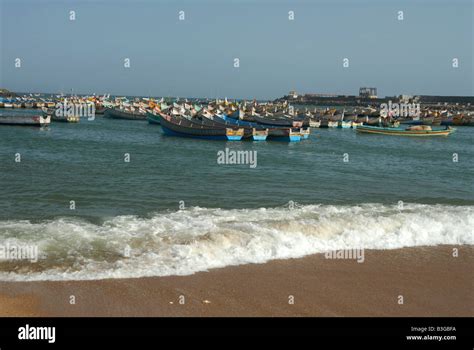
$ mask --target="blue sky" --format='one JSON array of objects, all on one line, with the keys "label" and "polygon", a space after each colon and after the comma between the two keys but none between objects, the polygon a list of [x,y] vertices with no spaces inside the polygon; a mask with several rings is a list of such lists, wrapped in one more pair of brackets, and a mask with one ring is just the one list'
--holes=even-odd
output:
[{"label": "blue sky", "polygon": [[[293,89],[303,93],[324,93],[357,94],[360,86],[376,86],[380,96],[400,94],[473,95],[473,6],[470,0],[397,0],[274,1],[264,0],[219,1],[215,0],[161,1],[145,1],[1,0],[0,86],[13,91],[49,92],[106,93],[125,95],[220,97],[274,99]],[[459,68],[452,68],[452,58],[459,58]],[[70,10],[76,11],[76,21],[69,21]],[[178,21],[179,10],[185,11],[185,21]],[[15,68],[15,58],[21,58],[21,68]],[[124,58],[130,58],[130,68],[124,68]],[[234,68],[234,58],[240,58],[240,68]],[[349,58],[349,68],[343,68],[343,58]],[[294,11],[295,19],[288,21],[288,11]],[[403,11],[404,21],[397,20],[398,11]]]}]

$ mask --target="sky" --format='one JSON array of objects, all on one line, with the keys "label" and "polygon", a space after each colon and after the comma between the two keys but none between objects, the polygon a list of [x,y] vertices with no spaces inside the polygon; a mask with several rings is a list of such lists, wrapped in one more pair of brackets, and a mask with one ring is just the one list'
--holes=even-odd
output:
[{"label": "sky", "polygon": [[[183,1],[147,0],[96,0],[0,0],[0,87],[20,92],[81,93],[124,95],[275,99],[295,90],[301,93],[328,93],[357,95],[361,86],[377,87],[379,97],[406,94],[473,96],[473,2],[469,0],[250,0],[187,0]],[[458,61],[458,68],[452,67],[455,57]],[[289,21],[289,11],[293,11],[294,19]],[[179,20],[180,11],[184,11],[184,20]],[[399,11],[403,11],[403,20],[399,20]],[[342,66],[346,57],[350,66]],[[71,11],[75,12],[75,20],[71,20]],[[130,67],[125,67],[126,59],[130,60]],[[240,66],[235,67],[237,57]]]}]

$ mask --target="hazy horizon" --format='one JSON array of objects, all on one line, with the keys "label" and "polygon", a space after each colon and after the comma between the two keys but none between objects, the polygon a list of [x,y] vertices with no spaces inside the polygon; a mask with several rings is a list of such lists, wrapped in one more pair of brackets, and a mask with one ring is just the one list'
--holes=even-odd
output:
[{"label": "hazy horizon", "polygon": [[[299,93],[329,93],[341,95],[358,95],[359,86],[377,87],[379,97],[404,94],[421,95],[473,96],[473,53],[472,4],[469,0],[441,1],[385,1],[365,0],[355,2],[343,1],[266,1],[235,0],[224,3],[213,0],[199,1],[130,1],[0,0],[0,86],[14,92],[57,93],[104,94],[135,96],[166,96],[249,99],[276,99],[295,89]],[[349,67],[343,68],[343,58],[349,58]],[[451,61],[458,58],[459,66],[454,69]],[[123,66],[128,57],[131,63],[129,69]],[[398,20],[398,11],[403,11],[403,21]],[[239,68],[234,67],[234,58],[239,58]],[[15,67],[17,57],[21,59],[21,67]],[[289,20],[289,11],[294,11],[294,20]],[[70,20],[70,11],[74,11],[75,20]],[[179,20],[180,11],[184,11],[184,20]]]}]

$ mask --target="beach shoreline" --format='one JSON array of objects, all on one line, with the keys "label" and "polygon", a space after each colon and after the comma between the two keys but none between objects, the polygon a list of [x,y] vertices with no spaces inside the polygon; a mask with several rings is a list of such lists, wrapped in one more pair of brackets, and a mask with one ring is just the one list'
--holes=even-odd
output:
[{"label": "beach shoreline", "polygon": [[[327,259],[323,253],[296,259],[276,260],[261,264],[231,266],[185,276],[152,277],[82,281],[0,282],[0,316],[54,316],[267,316],[474,316],[474,303],[472,269],[474,265],[474,245],[444,245],[431,247],[414,247],[390,250],[366,250],[364,262],[360,263],[353,259]],[[454,249],[458,249],[458,257],[454,256]]]}]

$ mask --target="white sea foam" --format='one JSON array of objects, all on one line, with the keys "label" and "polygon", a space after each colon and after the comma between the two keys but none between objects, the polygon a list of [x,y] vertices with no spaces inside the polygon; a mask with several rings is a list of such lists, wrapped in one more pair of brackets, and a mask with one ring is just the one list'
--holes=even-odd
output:
[{"label": "white sea foam", "polygon": [[[119,216],[98,225],[87,222],[65,218],[39,223],[31,223],[27,221],[0,221],[0,244],[37,245],[40,254],[38,263],[11,261],[0,261],[0,280],[78,280],[151,276],[184,275],[219,267],[251,263],[261,263],[274,259],[294,258],[330,250],[362,248],[369,249],[390,249],[415,246],[428,246],[444,244],[474,244],[474,206],[454,206],[407,204],[401,212],[397,207],[377,204],[366,204],[358,206],[326,206],[314,205],[298,207],[291,210],[284,208],[233,210],[194,208],[176,212],[158,213],[150,218],[141,218],[133,216]],[[127,258],[127,246],[130,253]]]}]

